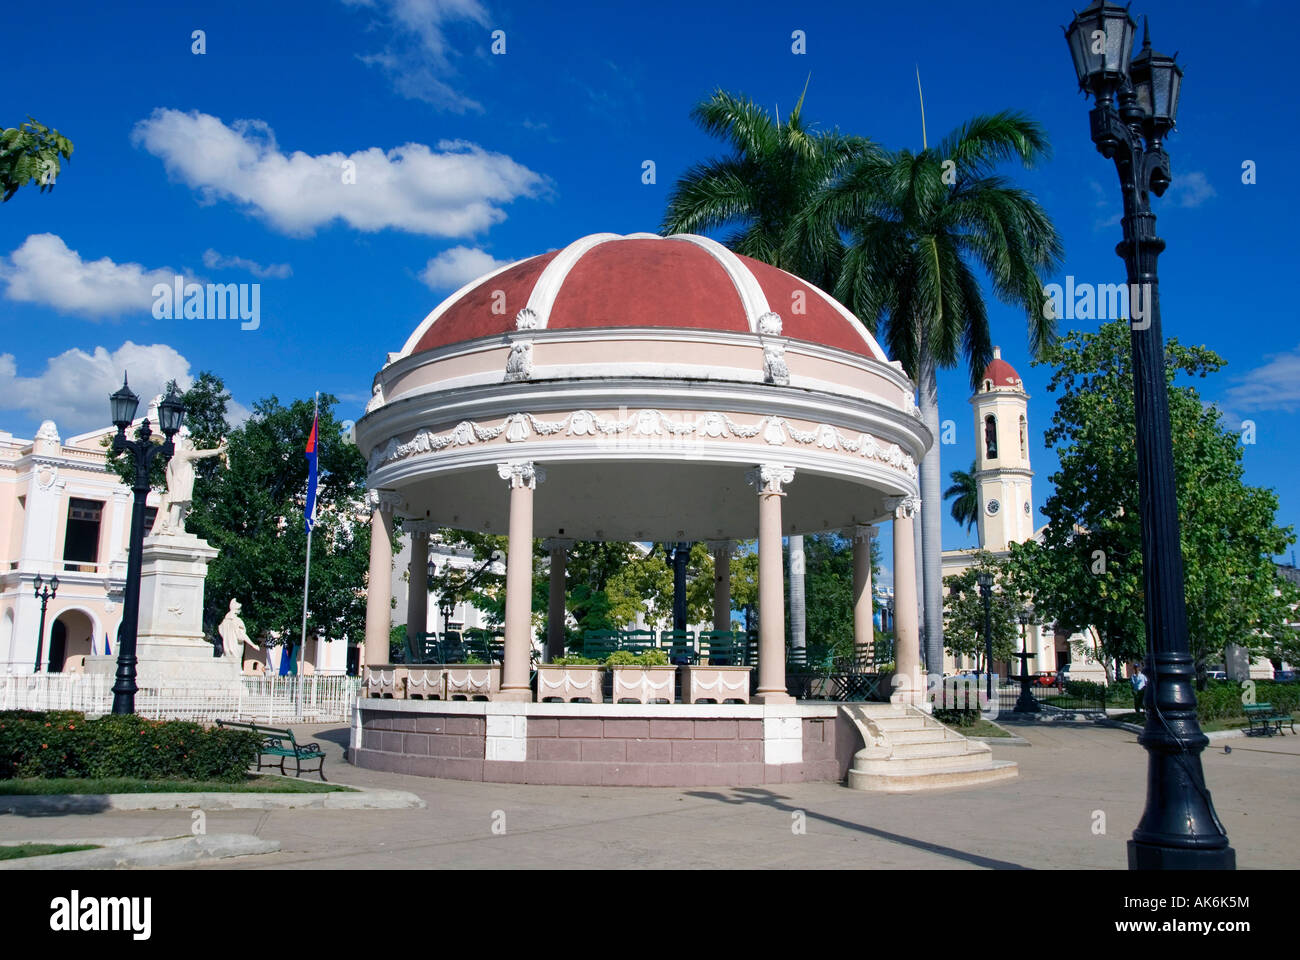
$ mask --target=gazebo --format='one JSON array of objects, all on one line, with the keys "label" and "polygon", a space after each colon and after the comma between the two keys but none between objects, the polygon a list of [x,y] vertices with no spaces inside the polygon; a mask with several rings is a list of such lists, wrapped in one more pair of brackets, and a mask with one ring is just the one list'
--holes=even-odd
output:
[{"label": "gazebo", "polygon": [[[366,670],[383,672],[389,665],[392,522],[400,516],[413,541],[409,621],[423,624],[429,531],[442,526],[508,535],[504,652],[499,681],[487,702],[361,700],[352,745],[357,762],[442,776],[589,783],[575,772],[527,774],[525,767],[542,750],[531,745],[565,721],[606,724],[599,739],[632,720],[646,720],[644,742],[666,723],[717,721],[764,734],[764,765],[796,751],[792,745],[769,750],[770,740],[808,739],[809,710],[834,718],[835,709],[795,703],[786,690],[782,536],[839,529],[853,538],[855,554],[855,636],[863,647],[871,644],[870,540],[885,519],[893,524],[896,669],[914,690],[920,673],[913,528],[918,506],[917,464],[933,441],[913,402],[913,384],[851,313],[826,293],[799,278],[696,235],[597,234],[495,271],[461,288],[430,313],[378,373],[355,439],[368,461],[372,531],[366,633]],[[757,537],[759,560],[759,663],[753,704],[542,704],[530,684],[533,539],[549,540],[553,597],[563,598],[565,551],[575,540],[709,540],[719,562],[714,621],[729,628],[731,604],[725,570],[733,541]],[[403,736],[450,736],[482,738],[482,758],[411,753]],[[816,778],[847,762],[842,755],[800,772]],[[765,782],[752,768],[720,782]],[[551,631],[547,654],[562,650],[562,634]],[[658,772],[664,782],[709,782],[671,774]],[[479,767],[423,761],[478,760]]]}]

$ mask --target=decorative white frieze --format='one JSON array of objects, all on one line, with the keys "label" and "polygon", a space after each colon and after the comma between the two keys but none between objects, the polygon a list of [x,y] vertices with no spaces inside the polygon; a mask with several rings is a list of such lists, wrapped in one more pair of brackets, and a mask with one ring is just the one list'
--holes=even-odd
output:
[{"label": "decorative white frieze", "polygon": [[545,481],[546,477],[544,469],[528,461],[498,464],[498,474],[502,480],[506,480],[511,489],[526,487],[531,490],[536,488],[537,484]]},{"label": "decorative white frieze", "polygon": [[527,330],[533,330],[541,328],[541,323],[540,319],[535,311],[529,307],[525,307],[516,315],[516,330],[522,331]]},{"label": "decorative white frieze", "polygon": [[757,467],[746,472],[746,482],[755,488],[761,494],[775,494],[780,495],[784,494],[783,485],[793,481],[795,473],[795,468],[780,464],[762,464]]},{"label": "decorative white frieze", "polygon": [[532,341],[525,340],[512,343],[506,364],[505,375],[505,382],[525,381],[531,379],[533,371]]},{"label": "decorative white frieze", "polygon": [[513,413],[491,427],[465,420],[446,432],[420,431],[404,442],[394,438],[370,452],[369,467],[372,472],[385,464],[414,456],[503,438],[507,444],[562,434],[572,437],[610,438],[692,437],[711,440],[751,440],[761,435],[766,444],[779,447],[790,441],[802,446],[813,446],[829,451],[837,450],[888,465],[914,479],[917,475],[915,460],[896,443],[886,443],[864,432],[852,438],[828,423],[804,431],[780,416],[764,416],[752,424],[740,424],[724,413],[708,412],[689,420],[675,420],[659,410],[640,410],[623,417],[606,418],[587,410],[577,410],[559,420],[545,421],[530,413]]}]

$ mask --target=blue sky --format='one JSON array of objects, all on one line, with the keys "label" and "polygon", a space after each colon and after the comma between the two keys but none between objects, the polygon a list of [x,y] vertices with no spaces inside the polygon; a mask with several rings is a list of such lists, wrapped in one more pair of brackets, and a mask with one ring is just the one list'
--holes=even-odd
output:
[{"label": "blue sky", "polygon": [[[688,165],[720,151],[689,119],[690,106],[719,86],[788,112],[811,73],[804,118],[898,147],[921,145],[915,70],[920,69],[931,141],[976,113],[1019,108],[1044,123],[1056,152],[1040,169],[1007,171],[1039,196],[1065,238],[1065,275],[1094,284],[1122,281],[1115,174],[1088,141],[1086,104],[1076,88],[1060,27],[1071,16],[1069,3],[800,5],[784,3],[543,4],[484,0],[322,0],[321,1],[20,5],[6,12],[6,56],[0,63],[9,127],[31,114],[73,139],[77,151],[52,194],[23,189],[0,213],[0,428],[29,438],[44,417],[54,417],[64,435],[102,425],[120,367],[129,363],[138,393],[209,368],[223,377],[242,407],[272,392],[285,399],[327,390],[342,397],[341,416],[359,417],[374,372],[442,296],[492,265],[545,251],[592,232],[656,230],[670,186]],[[1197,386],[1236,423],[1254,420],[1257,442],[1244,448],[1248,482],[1278,490],[1280,523],[1300,525],[1294,419],[1300,408],[1300,336],[1290,292],[1295,260],[1294,113],[1287,72],[1300,16],[1290,3],[1209,4],[1147,0],[1133,11],[1150,15],[1156,48],[1179,55],[1186,71],[1179,130],[1170,140],[1176,183],[1158,205],[1159,229],[1170,245],[1160,264],[1165,334],[1211,346],[1229,362],[1223,373]],[[203,281],[261,283],[261,325],[245,332],[235,320],[155,320],[148,291],[154,280],[180,272]],[[1055,459],[1041,442],[1052,408],[1045,369],[1028,366],[1022,316],[994,303],[995,337],[1028,384],[1036,507],[1044,501]],[[966,376],[956,370],[940,376],[942,415],[957,424],[957,443],[943,448],[945,471],[970,464],[974,448]],[[970,545],[972,536],[945,519],[945,548]],[[338,189],[339,170],[354,161],[358,183]],[[645,160],[655,161],[657,183],[641,183]],[[505,31],[505,55],[490,52],[495,30]],[[795,29],[806,34],[806,54],[791,51]],[[1242,183],[1243,162],[1254,161],[1257,183]],[[205,53],[193,53],[195,30],[204,30]]]}]

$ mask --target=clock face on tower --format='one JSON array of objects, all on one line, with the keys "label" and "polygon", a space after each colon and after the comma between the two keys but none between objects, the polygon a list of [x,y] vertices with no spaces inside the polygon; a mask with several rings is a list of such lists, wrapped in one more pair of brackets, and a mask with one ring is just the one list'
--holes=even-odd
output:
[{"label": "clock face on tower", "polygon": [[986,506],[987,513],[991,516],[997,514],[1000,508],[1000,502],[996,499],[990,499]]}]

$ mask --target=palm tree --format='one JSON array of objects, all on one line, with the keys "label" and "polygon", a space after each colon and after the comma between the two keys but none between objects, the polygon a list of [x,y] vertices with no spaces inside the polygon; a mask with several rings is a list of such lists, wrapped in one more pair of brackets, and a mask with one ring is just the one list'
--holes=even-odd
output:
[{"label": "palm tree", "polygon": [[949,475],[954,484],[944,491],[943,498],[947,500],[956,497],[951,508],[951,516],[960,524],[964,524],[968,533],[977,524],[979,504],[978,489],[976,478],[977,464],[974,460],[969,471],[954,470]]},{"label": "palm tree", "polygon": [[[869,141],[832,132],[814,132],[805,127],[801,117],[807,86],[784,123],[750,101],[719,90],[692,110],[692,117],[706,132],[731,144],[731,155],[695,165],[674,185],[661,229],[664,234],[732,228],[724,243],[734,251],[788,271],[828,290],[837,277],[843,244],[835,223],[824,223],[817,245],[788,245],[787,236],[800,213],[853,163],[876,151]],[[803,646],[805,617],[802,536],[789,537],[790,575],[790,628],[794,646]]]},{"label": "palm tree", "polygon": [[[1049,147],[1042,126],[1020,114],[1003,112],[974,118],[931,149],[866,154],[802,213],[787,237],[788,246],[815,260],[836,249],[828,235],[843,230],[849,237],[834,293],[874,332],[880,331],[890,356],[900,361],[918,385],[921,418],[936,438],[939,432],[937,370],[966,362],[974,388],[993,354],[987,311],[976,270],[982,269],[998,299],[1025,312],[1030,350],[1037,357],[1055,337],[1055,321],[1041,310],[1043,276],[1061,262],[1062,245],[1053,223],[1034,197],[993,172],[1000,162],[1017,158],[1028,168],[1048,155]],[[925,610],[926,660],[932,669],[942,661],[942,611],[940,457],[937,442],[921,463],[923,604]]]}]

